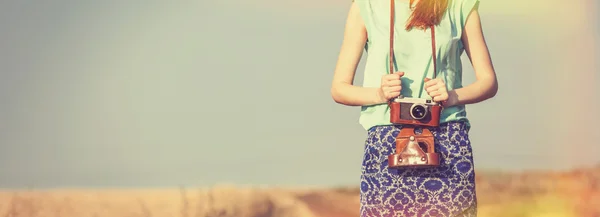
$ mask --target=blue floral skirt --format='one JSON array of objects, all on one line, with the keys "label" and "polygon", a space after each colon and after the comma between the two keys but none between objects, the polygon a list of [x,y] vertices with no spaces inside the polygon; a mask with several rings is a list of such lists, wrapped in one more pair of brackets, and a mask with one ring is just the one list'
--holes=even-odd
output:
[{"label": "blue floral skirt", "polygon": [[475,176],[472,149],[468,136],[469,126],[463,122],[450,122],[441,124],[438,128],[430,128],[435,137],[435,151],[440,154],[440,166],[435,168],[393,169],[388,168],[388,155],[395,153],[395,139],[402,126],[377,126],[369,129],[365,147],[362,165],[360,207],[361,217],[426,217],[472,217],[477,215],[477,201],[475,187]]}]

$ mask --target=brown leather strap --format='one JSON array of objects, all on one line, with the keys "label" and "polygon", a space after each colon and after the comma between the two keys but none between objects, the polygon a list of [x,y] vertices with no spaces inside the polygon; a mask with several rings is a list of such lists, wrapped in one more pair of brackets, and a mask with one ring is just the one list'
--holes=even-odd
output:
[{"label": "brown leather strap", "polygon": [[394,46],[394,27],[395,21],[394,23],[395,15],[395,0],[390,0],[391,4],[390,9],[390,38],[389,57],[389,74],[393,74],[394,72],[394,64],[393,66],[394,52],[393,48]]},{"label": "brown leather strap", "polygon": [[430,26],[432,48],[432,52],[433,70],[433,78],[431,79],[435,79],[437,75],[437,57],[435,38],[435,28],[433,24],[432,26]]},{"label": "brown leather strap", "polygon": [[[393,51],[394,44],[394,40],[395,10],[395,0],[390,0],[390,45],[389,50],[390,48],[389,55],[389,73],[392,74],[394,73],[394,67],[393,63],[394,57],[394,49]],[[433,74],[433,79],[435,79],[437,74],[437,65],[435,35],[435,29],[433,24],[432,26],[428,27],[430,28],[432,43],[432,56],[434,73]]]}]

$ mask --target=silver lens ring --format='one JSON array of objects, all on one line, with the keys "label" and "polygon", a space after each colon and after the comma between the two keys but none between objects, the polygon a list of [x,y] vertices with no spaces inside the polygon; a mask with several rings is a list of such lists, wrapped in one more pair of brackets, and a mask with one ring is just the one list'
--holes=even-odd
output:
[{"label": "silver lens ring", "polygon": [[[414,103],[410,108],[409,114],[410,114],[413,119],[418,120],[424,119],[427,116],[428,112],[428,107],[422,104],[420,104]],[[415,113],[418,113],[416,116]]]}]

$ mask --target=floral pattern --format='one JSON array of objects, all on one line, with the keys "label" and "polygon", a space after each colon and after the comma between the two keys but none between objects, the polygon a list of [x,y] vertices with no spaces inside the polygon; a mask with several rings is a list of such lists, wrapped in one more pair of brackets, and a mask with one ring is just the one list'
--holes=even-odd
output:
[{"label": "floral pattern", "polygon": [[433,168],[420,168],[412,169],[408,168],[396,169],[388,168],[388,155],[395,153],[395,139],[402,126],[377,126],[369,129],[363,157],[360,193],[361,208],[360,209],[361,217],[446,217],[472,217],[477,215],[477,202],[475,188],[475,176],[472,149],[468,136],[469,126],[463,122],[450,122],[441,124],[438,128],[429,128],[434,135],[436,152],[440,154],[440,166]]}]

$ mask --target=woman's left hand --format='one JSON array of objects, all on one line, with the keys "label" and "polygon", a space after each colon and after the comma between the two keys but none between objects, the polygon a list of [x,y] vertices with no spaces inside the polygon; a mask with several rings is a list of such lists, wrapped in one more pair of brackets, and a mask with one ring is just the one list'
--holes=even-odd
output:
[{"label": "woman's left hand", "polygon": [[440,78],[433,79],[425,78],[425,83],[424,87],[429,96],[431,96],[434,102],[437,102],[443,104],[449,99],[449,95],[445,84],[443,80]]}]

